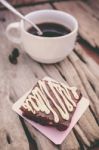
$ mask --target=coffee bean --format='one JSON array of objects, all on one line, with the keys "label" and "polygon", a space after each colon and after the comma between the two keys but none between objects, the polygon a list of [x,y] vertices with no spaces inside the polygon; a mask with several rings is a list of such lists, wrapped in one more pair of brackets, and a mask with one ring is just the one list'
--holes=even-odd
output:
[{"label": "coffee bean", "polygon": [[16,48],[14,48],[12,52],[13,57],[15,58],[19,56],[19,50]]},{"label": "coffee bean", "polygon": [[9,61],[13,64],[17,64],[17,59],[15,58],[11,55],[9,55]]}]

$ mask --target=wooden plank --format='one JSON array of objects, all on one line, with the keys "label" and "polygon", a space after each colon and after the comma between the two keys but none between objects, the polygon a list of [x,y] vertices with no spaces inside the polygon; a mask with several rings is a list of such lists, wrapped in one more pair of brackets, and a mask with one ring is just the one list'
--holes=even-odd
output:
[{"label": "wooden plank", "polygon": [[[25,150],[29,150],[29,144],[27,138],[25,134],[21,123],[19,119],[16,114],[12,111],[12,102],[10,96],[10,88],[9,79],[7,75],[7,67],[8,61],[6,55],[4,54],[5,48],[4,46],[0,44],[0,50],[1,48],[0,55],[0,150],[16,150],[20,149]],[[4,40],[3,36],[0,35],[0,43],[4,43],[3,39]]]},{"label": "wooden plank", "polygon": [[[76,150],[79,150],[80,148],[77,140],[76,139],[74,134],[72,130],[70,133],[63,142],[60,146],[60,150],[74,150],[72,149]],[[72,137],[72,138],[71,139],[71,137]]]},{"label": "wooden plank", "polygon": [[[79,58],[73,53],[71,53],[70,57],[69,57],[72,62],[72,63],[75,67],[78,73],[85,88],[90,99],[93,104],[92,106],[91,104],[92,108],[92,109],[96,115],[96,116],[99,121],[99,118],[97,114],[99,114],[98,108],[99,104],[98,102],[98,98],[95,93],[87,79],[86,75],[84,73],[85,73],[85,69],[81,66],[83,66],[81,61],[79,61]],[[88,71],[88,68],[87,69]],[[83,71],[84,69],[84,72]]]},{"label": "wooden plank", "polygon": [[15,150],[20,149],[25,150],[29,150],[29,144],[24,132],[23,127],[22,129],[22,125],[19,119],[15,113],[11,111],[12,104],[9,98],[9,93],[8,89],[5,89],[9,87],[6,87],[7,82],[5,79],[4,83],[1,83],[1,79],[0,81],[0,89],[3,89],[1,90],[0,91],[0,101],[1,99],[0,104],[1,108],[0,109],[0,123],[1,121],[0,128],[0,143],[1,141],[0,148],[2,150]]},{"label": "wooden plank", "polygon": [[75,49],[75,50],[77,54],[80,58],[81,60],[82,58],[82,61],[86,63],[86,64],[90,70],[94,75],[95,76],[99,79],[99,65],[86,53],[82,46],[82,45],[77,43]]},{"label": "wooden plank", "polygon": [[87,10],[86,4],[82,3],[84,2],[77,1],[73,2],[74,1],[70,1],[66,2],[56,3],[53,5],[58,9],[65,11],[71,14],[76,17],[79,23],[79,33],[82,38],[88,42],[91,46],[95,47],[99,47],[99,34],[97,34],[99,31],[99,23],[98,19],[95,18],[93,14],[92,16],[92,12],[91,8],[88,8]]},{"label": "wooden plank", "polygon": [[95,17],[97,17],[99,20],[99,0],[93,0],[95,1],[91,0],[84,1],[86,2],[86,5],[87,3],[89,7],[90,6],[94,13]]},{"label": "wooden plank", "polygon": [[[12,5],[16,6],[20,6],[21,4],[21,6],[28,5],[32,5],[40,3],[49,2],[51,0],[9,0],[8,2]],[[3,7],[1,3],[0,5],[0,8],[4,8],[4,5]]]},{"label": "wooden plank", "polygon": [[[88,57],[89,55],[91,59],[92,58],[99,66],[99,53],[98,55],[97,50],[91,49],[89,47],[85,47],[87,46],[83,44],[82,46],[84,51],[88,54]],[[81,42],[81,44],[82,44],[82,43]]]},{"label": "wooden plank", "polygon": [[[84,75],[85,70],[83,71],[84,70],[80,67],[82,66],[81,63],[78,70],[77,68],[79,67],[77,67],[79,63],[77,60],[78,60],[77,55],[76,57],[74,53],[72,53],[69,55],[69,59],[70,60],[66,59],[60,63],[60,67],[58,64],[57,67],[60,71],[61,73],[69,84],[70,85],[72,86],[73,85],[77,86],[82,92],[85,97],[89,97],[88,93],[88,89],[86,91],[85,85],[86,84],[90,84],[86,82],[85,83],[84,85],[83,83],[83,80],[86,80],[82,78],[82,74],[83,75],[85,79],[85,73]],[[91,113],[89,109],[86,114],[85,112],[85,115],[82,116],[79,122],[80,125],[84,125],[84,126],[80,126],[81,128],[82,131],[83,130],[85,135],[82,136],[81,137],[82,140],[85,145],[87,145],[88,144],[89,146],[89,142],[88,143],[86,143],[86,139],[85,140],[84,136],[86,137],[87,135],[87,131],[86,133],[87,130],[89,134],[90,133],[88,137],[87,137],[90,142],[91,145],[91,141],[93,139],[95,139],[95,136],[91,136],[95,133],[97,137],[98,138],[99,138],[96,132],[96,130],[92,131],[94,130],[90,127],[90,128],[88,127],[92,124],[92,126],[95,126],[95,129],[96,127],[98,131],[98,126],[95,121],[93,115]],[[91,118],[89,119],[93,122],[91,123],[91,121],[89,126],[88,123],[89,122],[85,123],[88,118]],[[90,103],[90,104],[93,108],[93,103],[91,102]],[[97,104],[98,100],[95,104],[98,106],[99,106],[99,104]],[[84,122],[86,125],[86,130],[84,130],[85,127]],[[78,135],[79,133],[78,129],[77,132]],[[93,100],[95,100],[94,98],[93,96]],[[89,88],[91,88],[91,86],[89,85],[90,87]],[[66,68],[64,67],[65,65],[66,67]],[[75,63],[76,60],[76,65]],[[95,112],[95,107],[94,110]],[[98,112],[98,107],[97,110]],[[93,119],[94,121],[92,121]],[[79,128],[75,128],[77,129]],[[83,131],[80,132],[81,133]]]}]

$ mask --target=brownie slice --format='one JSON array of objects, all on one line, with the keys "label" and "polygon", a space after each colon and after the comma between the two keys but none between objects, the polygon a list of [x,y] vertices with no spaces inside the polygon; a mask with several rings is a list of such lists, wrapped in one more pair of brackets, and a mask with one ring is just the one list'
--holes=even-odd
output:
[{"label": "brownie slice", "polygon": [[51,126],[55,127],[59,130],[62,131],[67,129],[70,124],[71,120],[77,106],[77,104],[81,98],[82,96],[79,90],[75,87],[69,87],[62,83],[54,82],[56,81],[39,80],[27,97],[20,108],[22,110],[23,116],[27,117],[27,118],[36,122],[43,125],[47,126]]}]

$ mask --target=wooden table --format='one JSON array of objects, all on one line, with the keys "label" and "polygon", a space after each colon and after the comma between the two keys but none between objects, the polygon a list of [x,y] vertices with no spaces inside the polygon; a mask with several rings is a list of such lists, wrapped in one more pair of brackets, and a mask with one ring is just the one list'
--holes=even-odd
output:
[{"label": "wooden table", "polygon": [[[19,19],[7,10],[1,10],[0,13],[0,150],[37,150],[77,150],[90,149],[94,150],[94,146],[99,145],[99,66],[90,56],[86,54],[85,50],[90,51],[87,49],[95,50],[99,50],[99,17],[96,12],[92,8],[91,3],[90,6],[83,2],[74,0],[76,1],[63,1],[58,2],[50,1],[50,3],[47,1],[39,2],[34,5],[33,3],[27,7],[23,6],[18,8],[21,13],[26,14],[32,11],[43,9],[57,9],[61,10],[66,11],[73,15],[78,19],[79,25],[79,38],[74,50],[67,58],[61,62],[56,64],[48,65],[37,63],[26,54],[19,45],[15,45],[8,40],[5,35],[5,30],[8,24],[12,22],[18,21]],[[11,108],[14,102],[19,98],[26,92],[35,84],[37,80],[42,78],[45,76],[49,76],[57,80],[68,84],[71,86],[76,86],[80,89],[84,96],[90,99],[90,106],[87,110],[62,144],[58,146],[55,145],[49,140],[29,124],[22,119],[16,114],[12,110]],[[16,46],[20,51],[20,55],[18,58],[18,63],[15,65],[10,63],[8,57],[11,52]],[[94,54],[95,57],[98,63],[99,62],[98,55]]]}]

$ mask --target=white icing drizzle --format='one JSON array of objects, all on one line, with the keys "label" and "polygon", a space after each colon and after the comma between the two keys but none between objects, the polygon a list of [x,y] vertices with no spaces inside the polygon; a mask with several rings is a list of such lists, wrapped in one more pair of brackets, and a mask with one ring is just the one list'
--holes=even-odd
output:
[{"label": "white icing drizzle", "polygon": [[[60,106],[55,102],[54,98],[47,92],[48,97],[49,96],[49,98],[51,99],[55,106],[57,108],[63,119],[68,120],[69,119],[69,114],[68,111],[66,110],[66,107],[64,105],[62,101],[58,95],[55,91],[54,87],[50,83],[48,83],[49,84],[49,86],[53,92],[56,97],[60,105]],[[63,107],[63,110],[62,109],[61,107]],[[62,106],[60,107],[60,106]],[[64,110],[64,111],[63,111]]]},{"label": "white icing drizzle", "polygon": [[77,99],[79,98],[79,95],[77,93],[77,88],[75,87],[68,87],[63,83],[60,84],[64,87],[62,88],[65,89],[64,95],[65,95],[72,104],[72,105],[76,107],[76,104],[72,98],[69,92],[69,90],[72,91],[73,96]]},{"label": "white icing drizzle", "polygon": [[71,103],[69,103],[65,95],[65,90],[61,88],[60,90],[60,85],[55,88],[57,88],[57,92],[58,90],[61,96],[64,100],[64,102],[67,107],[67,108],[70,112],[73,111],[73,107]]},{"label": "white icing drizzle", "polygon": [[[76,102],[72,99],[70,92],[71,91],[75,99],[79,99],[79,95],[77,93],[77,88],[73,87],[69,87],[62,83],[53,82],[49,81],[43,81],[39,80],[38,83],[39,87],[35,87],[32,91],[28,96],[22,106],[29,111],[30,111],[34,114],[39,111],[46,113],[44,114],[48,114],[52,113],[54,120],[57,124],[59,121],[59,115],[58,115],[59,113],[64,120],[69,120],[69,112],[72,112],[76,106]],[[47,85],[53,93],[51,97],[51,95],[48,90]],[[52,103],[56,109],[55,110],[53,109],[51,104],[50,103]],[[53,96],[53,95],[55,96],[55,100]],[[49,98],[51,102],[48,101]]]}]

